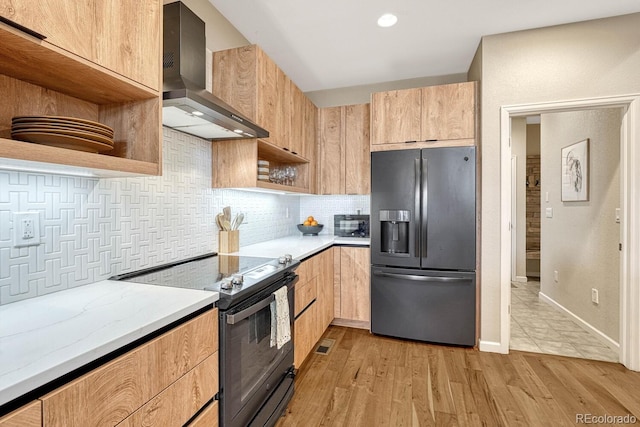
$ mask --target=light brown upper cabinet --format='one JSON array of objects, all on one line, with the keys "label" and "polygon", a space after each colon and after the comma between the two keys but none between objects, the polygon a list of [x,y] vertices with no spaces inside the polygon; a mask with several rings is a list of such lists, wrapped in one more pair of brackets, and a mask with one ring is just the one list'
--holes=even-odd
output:
[{"label": "light brown upper cabinet", "polygon": [[369,123],[370,117],[369,104],[359,104],[346,106],[322,108],[318,110],[318,120],[319,180],[318,185],[320,194],[370,194],[370,158]]},{"label": "light brown upper cabinet", "polygon": [[160,14],[161,3],[156,0],[143,0],[131,2],[124,2],[120,0],[86,0],[68,1],[50,0],[28,1],[0,0],[0,15],[45,37],[46,42],[129,78],[153,89],[159,90],[161,79],[157,72],[160,55],[160,41],[161,37]]},{"label": "light brown upper cabinet", "polygon": [[293,109],[300,107],[305,96],[275,63],[256,45],[213,52],[213,93],[270,132],[268,142],[287,151],[304,157],[301,138],[304,125],[303,109]]},{"label": "light brown upper cabinet", "polygon": [[[157,0],[144,0],[137,2],[125,2],[113,0],[43,1],[24,1],[0,0],[0,15],[13,23],[0,22],[0,92],[3,96],[0,102],[0,165],[27,171],[32,170],[99,176],[142,175],[161,175],[161,95],[159,90],[162,74],[160,64],[161,2]],[[68,116],[100,122],[114,128],[114,149],[102,155],[43,144],[34,144],[11,139],[11,117],[24,115],[45,115]],[[42,41],[34,32],[45,37]]]},{"label": "light brown upper cabinet", "polygon": [[371,112],[372,120],[371,151],[394,149],[475,145],[476,115],[476,82],[461,83],[379,93],[372,94]]},{"label": "light brown upper cabinet", "polygon": [[305,95],[304,100],[304,105],[303,132],[303,141],[302,145],[303,149],[302,156],[310,161],[308,165],[308,189],[310,193],[316,193],[318,188],[317,175],[318,168],[317,139],[317,127],[318,109],[314,103],[308,98]]},{"label": "light brown upper cabinet", "polygon": [[[213,52],[213,93],[270,132],[269,138],[257,140],[214,141],[214,169],[213,186],[241,188],[256,187],[282,191],[311,193],[316,191],[316,142],[317,108],[268,56],[256,45]],[[258,159],[270,161],[270,167],[296,166],[298,174],[293,187],[258,180],[256,165]]]},{"label": "light brown upper cabinet", "polygon": [[[153,72],[158,68],[162,36],[161,17],[160,11],[162,6],[157,0],[139,0],[133,1],[111,0],[94,0],[95,10],[96,51],[93,60],[98,64],[141,83],[153,89],[161,89],[161,76]],[[83,1],[63,2],[73,4],[87,2]]]},{"label": "light brown upper cabinet", "polygon": [[422,93],[420,88],[416,89],[399,90],[386,92],[373,93],[371,99],[371,145],[399,142],[418,141],[421,139],[420,129],[421,125],[421,113]]}]

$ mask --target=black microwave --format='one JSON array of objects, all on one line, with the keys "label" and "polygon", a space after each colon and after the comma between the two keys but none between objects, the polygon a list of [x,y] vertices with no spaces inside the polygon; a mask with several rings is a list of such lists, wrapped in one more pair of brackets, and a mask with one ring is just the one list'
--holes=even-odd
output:
[{"label": "black microwave", "polygon": [[334,235],[342,237],[358,237],[369,238],[369,231],[370,215],[334,215]]}]

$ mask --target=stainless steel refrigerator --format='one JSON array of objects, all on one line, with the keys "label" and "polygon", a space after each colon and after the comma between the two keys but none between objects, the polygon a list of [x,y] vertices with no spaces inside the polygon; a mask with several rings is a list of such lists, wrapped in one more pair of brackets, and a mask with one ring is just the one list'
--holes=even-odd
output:
[{"label": "stainless steel refrigerator", "polygon": [[476,344],[476,162],[475,147],[449,147],[377,152],[371,153],[371,210],[370,225],[371,247],[371,333],[430,342],[469,346]]}]

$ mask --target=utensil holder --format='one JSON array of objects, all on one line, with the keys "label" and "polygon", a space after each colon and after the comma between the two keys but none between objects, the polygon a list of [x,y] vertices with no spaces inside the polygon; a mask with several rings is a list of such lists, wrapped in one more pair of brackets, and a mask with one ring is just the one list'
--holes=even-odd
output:
[{"label": "utensil holder", "polygon": [[223,253],[228,253],[235,252],[239,250],[239,230],[233,230],[229,231],[219,231],[219,248],[218,252]]}]

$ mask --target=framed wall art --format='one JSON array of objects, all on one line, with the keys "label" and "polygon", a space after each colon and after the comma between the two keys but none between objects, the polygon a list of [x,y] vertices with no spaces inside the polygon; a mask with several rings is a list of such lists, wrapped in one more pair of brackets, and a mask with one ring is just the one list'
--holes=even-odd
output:
[{"label": "framed wall art", "polygon": [[562,179],[561,200],[564,202],[579,201],[587,201],[589,195],[588,191],[589,179],[589,138],[565,147],[561,149],[562,173]]}]

